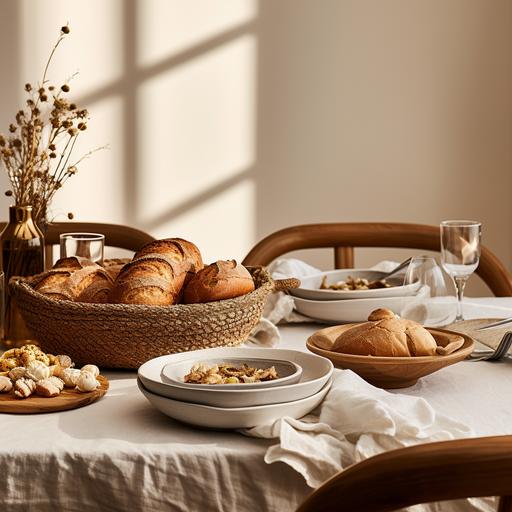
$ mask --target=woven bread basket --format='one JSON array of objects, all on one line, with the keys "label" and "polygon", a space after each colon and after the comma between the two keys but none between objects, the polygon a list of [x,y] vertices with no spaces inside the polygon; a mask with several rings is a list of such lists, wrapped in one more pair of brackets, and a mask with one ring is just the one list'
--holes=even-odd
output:
[{"label": "woven bread basket", "polygon": [[235,346],[246,340],[260,319],[268,294],[299,286],[297,279],[273,280],[263,267],[249,268],[255,282],[255,291],[236,298],[201,304],[162,306],[81,303],[50,298],[34,290],[29,283],[19,278],[11,280],[9,287],[25,321],[44,351],[55,354],[67,354],[78,364],[92,363],[105,368],[136,369],[147,360],[163,355],[220,346]]}]

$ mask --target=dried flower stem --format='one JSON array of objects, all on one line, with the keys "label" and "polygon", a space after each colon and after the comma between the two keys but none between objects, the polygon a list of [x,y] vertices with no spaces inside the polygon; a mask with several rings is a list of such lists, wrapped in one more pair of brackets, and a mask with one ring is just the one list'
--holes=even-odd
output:
[{"label": "dried flower stem", "polygon": [[63,85],[57,87],[48,83],[47,74],[56,50],[70,30],[67,25],[62,27],[58,38],[45,65],[41,81],[35,88],[30,84],[25,84],[25,90],[28,94],[25,107],[16,114],[15,121],[9,125],[9,132],[7,136],[0,134],[0,157],[11,183],[11,190],[6,191],[6,195],[13,196],[16,206],[32,205],[34,218],[38,224],[47,223],[47,210],[55,194],[69,177],[77,173],[77,165],[97,150],[90,151],[72,165],[68,165],[80,132],[87,128],[88,110],[79,108],[63,97],[70,91],[69,83],[78,73],[71,75]]}]

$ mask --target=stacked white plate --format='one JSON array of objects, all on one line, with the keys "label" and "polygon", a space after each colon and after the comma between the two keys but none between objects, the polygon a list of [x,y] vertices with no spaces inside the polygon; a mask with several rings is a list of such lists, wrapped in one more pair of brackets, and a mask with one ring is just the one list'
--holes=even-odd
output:
[{"label": "stacked white plate", "polygon": [[[225,347],[188,352],[159,357],[146,362],[138,369],[138,384],[141,391],[151,404],[163,413],[179,421],[201,427],[220,429],[248,428],[267,423],[284,416],[299,418],[307,414],[320,404],[330,388],[333,366],[330,361],[317,355],[293,350],[254,348],[236,348]],[[276,366],[280,379],[259,383],[215,385],[184,383],[183,376],[198,362],[209,364],[228,362],[237,366],[245,362],[250,366],[259,367]]]},{"label": "stacked white plate", "polygon": [[419,284],[402,285],[402,278],[392,278],[387,281],[393,286],[386,288],[363,290],[340,290],[320,289],[321,283],[325,276],[327,286],[351,278],[364,278],[370,281],[380,279],[385,273],[368,269],[347,269],[324,272],[301,279],[301,287],[289,291],[294,297],[295,309],[300,313],[313,319],[328,323],[359,322],[366,321],[370,313],[377,308],[387,308],[399,314],[404,304],[405,298],[417,294],[419,290]]}]

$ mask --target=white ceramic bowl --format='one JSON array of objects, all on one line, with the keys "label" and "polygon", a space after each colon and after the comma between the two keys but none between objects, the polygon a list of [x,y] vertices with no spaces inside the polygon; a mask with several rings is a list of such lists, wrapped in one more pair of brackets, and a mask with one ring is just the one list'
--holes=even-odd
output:
[{"label": "white ceramic bowl", "polygon": [[364,299],[377,298],[401,297],[415,294],[419,288],[419,284],[402,285],[403,278],[397,277],[392,277],[387,281],[395,286],[388,288],[384,288],[365,290],[324,290],[320,288],[323,277],[326,276],[326,281],[328,285],[341,281],[346,281],[349,277],[356,278],[365,278],[370,281],[379,279],[386,274],[384,272],[368,269],[344,269],[324,272],[303,278],[301,278],[301,287],[294,289],[290,289],[289,293],[294,296],[311,300],[324,300]]},{"label": "white ceramic bowl", "polygon": [[315,320],[327,323],[351,323],[367,321],[369,314],[376,309],[381,308],[386,308],[399,315],[404,304],[404,297],[396,297],[364,299],[353,299],[330,301],[324,301],[310,300],[294,297],[295,307],[296,311]]},{"label": "white ceramic bowl", "polygon": [[332,380],[328,380],[321,390],[310,396],[299,400],[260,406],[233,408],[222,408],[203,405],[175,400],[152,393],[144,387],[143,383],[138,379],[138,387],[150,403],[162,413],[176,420],[193,425],[205,428],[222,429],[233,429],[248,428],[272,422],[284,416],[289,416],[293,418],[300,418],[312,411],[322,402],[330,388]]},{"label": "white ceramic bowl", "polygon": [[[330,378],[333,371],[333,364],[327,359],[314,354],[293,350],[268,348],[241,348],[221,347],[158,357],[144,363],[138,370],[138,376],[145,388],[152,393],[172,399],[217,407],[230,408],[247,407],[301,400],[320,391]],[[285,360],[298,364],[303,370],[299,383],[261,389],[234,389],[230,388],[219,389],[215,386],[203,386],[199,389],[190,389],[168,383],[162,382],[161,371],[166,364],[183,361],[192,358],[219,358],[228,357],[251,358],[256,357]]]},{"label": "white ceramic bowl", "polygon": [[[299,381],[302,373],[302,368],[294,362],[274,359],[256,358],[246,358],[242,359],[238,357],[210,358],[204,358],[196,359],[193,355],[191,358],[186,360],[166,364],[161,371],[162,382],[190,389],[199,389],[213,386],[218,389],[259,389],[273,387],[283,385],[293,384]],[[184,383],[184,376],[188,374],[191,368],[198,362],[203,363],[211,367],[218,364],[227,363],[235,367],[240,367],[244,364],[257,369],[264,369],[272,366],[275,368],[279,378],[267,381],[250,383],[228,384],[216,384],[214,385],[206,384]]]}]

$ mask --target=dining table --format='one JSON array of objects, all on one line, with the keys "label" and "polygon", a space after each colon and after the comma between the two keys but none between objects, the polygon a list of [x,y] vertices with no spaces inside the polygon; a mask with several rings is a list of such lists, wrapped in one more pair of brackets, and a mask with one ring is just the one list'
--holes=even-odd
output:
[{"label": "dining table", "polygon": [[[62,412],[26,415],[0,414],[0,504],[8,511],[165,511],[293,511],[312,490],[298,473],[283,463],[265,464],[265,451],[277,441],[244,436],[238,432],[201,429],[177,422],[154,409],[137,388],[135,371],[102,371],[110,381],[110,389],[102,399],[86,407]],[[512,434],[512,359],[504,359],[498,362],[464,361],[422,378],[412,387],[389,391],[425,398],[435,410],[471,427],[476,436]],[[512,317],[512,297],[467,299],[467,318]],[[277,347],[306,351],[305,339],[321,326],[312,323],[278,325],[281,337]]]}]

